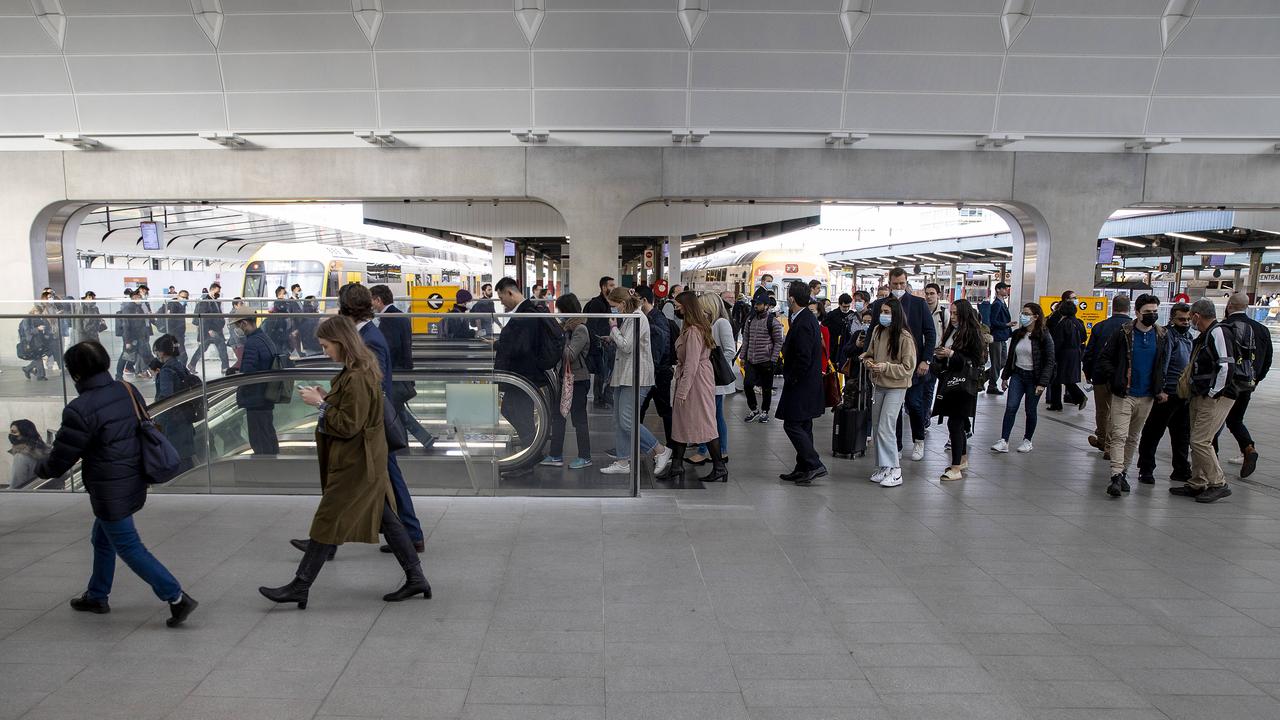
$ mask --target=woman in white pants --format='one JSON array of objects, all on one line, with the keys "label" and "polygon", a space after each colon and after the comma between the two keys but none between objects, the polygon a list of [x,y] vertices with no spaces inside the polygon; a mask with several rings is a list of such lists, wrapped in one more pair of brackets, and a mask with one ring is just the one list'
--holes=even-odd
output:
[{"label": "woman in white pants", "polygon": [[896,424],[916,366],[916,349],[914,339],[905,327],[905,321],[899,299],[890,297],[880,304],[878,323],[872,334],[868,350],[862,356],[862,361],[870,373],[873,386],[875,448],[879,469],[869,478],[883,487],[893,487],[903,484],[897,447]]}]

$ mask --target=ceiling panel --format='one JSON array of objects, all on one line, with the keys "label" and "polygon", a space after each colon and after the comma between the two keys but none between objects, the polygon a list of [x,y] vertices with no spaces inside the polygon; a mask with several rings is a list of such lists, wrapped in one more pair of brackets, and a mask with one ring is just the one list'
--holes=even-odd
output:
[{"label": "ceiling panel", "polygon": [[1280,10],[1274,0],[1199,0],[1194,14],[1199,17],[1218,16],[1252,16],[1280,14]]},{"label": "ceiling panel", "polygon": [[214,48],[190,14],[184,16],[154,16],[138,17],[116,16],[79,16],[67,18],[66,26],[65,53],[70,54],[193,53],[211,52]]},{"label": "ceiling panel", "polygon": [[527,88],[529,84],[529,56],[527,51],[453,52],[397,52],[377,53],[377,67],[379,86],[382,90],[454,88],[482,88],[511,87]]},{"label": "ceiling panel", "polygon": [[1152,100],[1148,131],[1154,133],[1166,133],[1180,135],[1200,134],[1257,136],[1272,137],[1280,136],[1280,98],[1234,98],[1211,101],[1201,98],[1185,98],[1157,97]]},{"label": "ceiling panel", "polygon": [[597,90],[537,90],[534,97],[535,110],[534,124],[539,126],[600,128],[605,127],[643,128],[673,128],[685,126],[685,92],[652,90],[611,91]]},{"label": "ceiling panel", "polygon": [[1159,63],[1159,58],[1121,58],[1010,56],[1004,70],[1003,91],[1011,93],[1054,94],[1060,93],[1099,94],[1146,94],[1150,92]]},{"label": "ceiling panel", "polygon": [[1003,59],[1001,55],[956,55],[866,54],[853,53],[849,75],[849,90],[920,92],[955,92],[990,93],[997,91]]},{"label": "ceiling panel", "polygon": [[324,51],[329,50],[369,50],[370,44],[351,13],[340,14],[293,14],[227,15],[218,48],[222,52]]},{"label": "ceiling panel", "polygon": [[372,90],[374,86],[372,57],[370,52],[349,52],[345,53],[281,53],[259,54],[226,54],[221,57],[224,78],[228,91],[293,90]]},{"label": "ceiling panel", "polygon": [[860,93],[846,93],[845,128],[852,130],[879,131],[912,131],[985,133],[990,131],[996,100],[996,95]]},{"label": "ceiling panel", "polygon": [[665,51],[648,52],[638,51],[609,52],[599,51],[539,51],[534,53],[534,72],[539,88],[686,88],[688,76],[688,53]]},{"label": "ceiling panel", "polygon": [[[192,6],[190,0],[61,0],[62,11],[68,15],[131,14],[145,15],[150,14],[167,14],[192,15]],[[27,1],[28,11],[31,12],[31,5]]]},{"label": "ceiling panel", "polygon": [[835,14],[741,13],[712,12],[709,16],[694,44],[695,49],[729,49],[826,51],[847,52],[848,43]]},{"label": "ceiling panel", "polygon": [[[632,11],[643,10],[666,11],[671,12],[675,10],[675,4],[670,0],[547,0],[546,6],[549,11],[570,10],[621,10]],[[512,5],[508,1],[507,8]]]},{"label": "ceiling panel", "polygon": [[[879,15],[874,12],[852,48],[857,52],[949,52],[1004,53],[1005,45],[998,19],[980,15],[962,16],[900,15]],[[838,22],[832,24],[839,27]]]},{"label": "ceiling panel", "polygon": [[1170,57],[1163,61],[1155,94],[1186,95],[1280,95],[1280,58],[1182,58]]},{"label": "ceiling panel", "polygon": [[1052,53],[1073,54],[1138,55],[1157,56],[1161,54],[1162,46],[1159,22],[1148,19],[1126,18],[1089,18],[1043,17],[1037,15],[1032,18],[1010,48],[1010,53]]},{"label": "ceiling panel", "polygon": [[383,125],[388,127],[461,128],[516,128],[529,126],[529,90],[443,90],[442,91],[390,92],[381,93]]},{"label": "ceiling panel", "polygon": [[70,93],[71,89],[63,59],[58,56],[0,56],[0,95],[15,93]]},{"label": "ceiling panel", "polygon": [[220,0],[223,11],[227,13],[308,13],[313,12],[346,13],[350,14],[352,10],[352,3],[348,0]]},{"label": "ceiling panel", "polygon": [[1006,95],[1001,98],[996,128],[999,132],[1056,133],[1086,133],[1143,135],[1148,97],[1038,96]]},{"label": "ceiling panel", "polygon": [[376,119],[374,94],[370,92],[339,92],[333,93],[295,92],[291,93],[228,93],[227,100],[230,113],[230,126],[238,130],[321,129],[374,129]]},{"label": "ceiling panel", "polygon": [[1036,0],[1033,10],[1034,16],[1060,15],[1161,17],[1168,4],[1168,0]]},{"label": "ceiling panel", "polygon": [[223,129],[227,128],[222,94],[156,94],[143,95],[125,94],[81,95],[77,99],[82,130],[89,133],[102,132],[192,131]]},{"label": "ceiling panel", "polygon": [[[780,8],[777,0],[716,0],[711,6],[712,12],[718,13],[726,11],[775,12]],[[840,4],[831,0],[787,0],[785,8],[787,12],[796,13],[823,13],[830,15],[838,12]]]},{"label": "ceiling panel", "polygon": [[105,56],[69,56],[67,61],[77,93],[165,92],[170,93],[197,92],[221,92],[222,84],[219,74],[217,56],[210,54],[197,55],[127,55]]},{"label": "ceiling panel", "polygon": [[27,17],[33,17],[33,9],[29,0],[0,0],[0,16],[5,16],[9,15]]},{"label": "ceiling panel", "polygon": [[79,130],[76,117],[75,100],[71,94],[65,95],[22,95],[0,96],[0,133],[32,133],[75,132]]},{"label": "ceiling panel", "polygon": [[595,49],[688,49],[688,44],[676,14],[672,12],[548,12],[535,41],[536,48]]},{"label": "ceiling panel", "polygon": [[693,57],[693,87],[708,89],[810,89],[843,91],[847,55],[826,53],[694,52]]},{"label": "ceiling panel", "polygon": [[29,14],[25,17],[0,17],[0,46],[5,54],[56,53],[60,50],[33,15]]},{"label": "ceiling panel", "polygon": [[488,13],[389,13],[385,16],[377,38],[377,50],[470,49],[494,49],[527,48],[528,44],[515,19],[514,12]]},{"label": "ceiling panel", "polygon": [[874,0],[872,9],[875,14],[890,13],[925,13],[934,14],[944,11],[948,13],[982,13],[999,15],[1003,10],[1006,0],[945,0],[945,4],[940,4],[939,0]]},{"label": "ceiling panel", "polygon": [[1280,47],[1280,16],[1269,18],[1210,18],[1194,17],[1169,47],[1168,54],[1175,56],[1198,55],[1242,56],[1255,55],[1275,55]]},{"label": "ceiling panel", "polygon": [[692,98],[692,127],[705,127],[800,129],[839,128],[842,93],[770,92],[718,92],[694,91]]}]

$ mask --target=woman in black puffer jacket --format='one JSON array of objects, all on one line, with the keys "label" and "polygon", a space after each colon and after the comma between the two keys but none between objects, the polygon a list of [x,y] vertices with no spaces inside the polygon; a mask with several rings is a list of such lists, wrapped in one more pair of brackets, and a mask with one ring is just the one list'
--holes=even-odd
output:
[{"label": "woman in black puffer jacket", "polygon": [[78,394],[66,407],[49,458],[40,464],[36,473],[43,478],[59,477],[81,460],[81,474],[95,517],[90,540],[94,548],[93,569],[86,592],[69,603],[74,610],[102,614],[110,612],[108,597],[111,591],[117,554],[140,577],[150,585],[157,596],[170,604],[171,618],[166,621],[169,627],[179,626],[197,606],[197,602],[183,591],[177,580],[141,542],[132,517],[146,503],[147,485],[139,472],[141,461],[138,419],[131,394],[144,406],[145,402],[133,387],[111,379],[109,354],[98,342],[89,341],[76,344],[64,353],[65,369],[74,381]]}]

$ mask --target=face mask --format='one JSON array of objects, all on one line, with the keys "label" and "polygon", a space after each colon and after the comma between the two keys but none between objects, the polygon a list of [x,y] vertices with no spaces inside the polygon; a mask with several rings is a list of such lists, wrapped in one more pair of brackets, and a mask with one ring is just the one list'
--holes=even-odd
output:
[{"label": "face mask", "polygon": [[1142,313],[1141,317],[1144,325],[1148,327],[1152,327],[1156,324],[1158,317],[1158,313],[1152,312],[1145,313]]},{"label": "face mask", "polygon": [[20,436],[11,434],[8,436],[11,444],[15,445],[19,443]]},{"label": "face mask", "polygon": [[892,315],[885,315],[883,314],[879,316],[879,321],[881,326],[886,327],[890,326],[892,322]]},{"label": "face mask", "polygon": [[861,312],[865,307],[865,302],[859,301],[854,303],[853,307],[856,312]]},{"label": "face mask", "polygon": [[1019,317],[1019,322],[1022,327],[1026,327],[1030,325],[1033,319],[1031,315],[1025,314],[1021,314]]},{"label": "face mask", "polygon": [[620,314],[620,309],[617,307],[611,306],[609,311],[613,314]]},{"label": "face mask", "polygon": [[901,298],[906,293],[905,289],[894,289],[890,291],[892,296],[896,298]]},{"label": "face mask", "polygon": [[1189,333],[1191,327],[1185,326],[1172,325],[1173,330],[1181,335],[1185,335]]},{"label": "face mask", "polygon": [[678,309],[674,311],[674,312],[677,319],[682,319],[684,318],[684,314],[682,310]]}]

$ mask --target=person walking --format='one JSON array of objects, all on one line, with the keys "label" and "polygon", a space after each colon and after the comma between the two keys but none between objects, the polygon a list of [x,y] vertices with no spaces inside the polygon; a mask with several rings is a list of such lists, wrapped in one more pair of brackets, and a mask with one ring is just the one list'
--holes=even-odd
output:
[{"label": "person walking", "polygon": [[[182,349],[176,337],[165,332],[154,341],[152,350],[161,364],[155,376],[155,403],[178,394],[192,385],[193,376],[186,368],[181,356]],[[180,461],[179,472],[184,472],[194,467],[194,458],[196,454],[194,420],[203,400],[195,400],[173,409],[156,419],[158,426],[176,450]]]},{"label": "person walking", "polygon": [[[44,358],[50,351],[53,331],[47,319],[43,316],[41,308],[37,305],[30,310],[25,318],[19,322],[18,331],[20,343],[28,362],[23,368],[24,375],[29,380],[34,377],[38,381],[47,381]],[[121,379],[118,369],[117,380]],[[119,370],[123,370],[122,363]]]},{"label": "person walking", "polygon": [[[631,472],[630,453],[633,429],[638,433],[640,453],[653,454],[655,458],[655,475],[663,473],[671,461],[671,449],[661,445],[645,425],[637,424],[638,408],[653,386],[654,372],[650,330],[647,317],[640,308],[640,299],[625,288],[614,287],[608,294],[607,301],[611,313],[622,317],[610,321],[610,345],[616,348],[609,383],[613,396],[612,408],[614,417],[616,460],[601,470],[601,474],[627,474]],[[638,338],[633,324],[638,322]]]},{"label": "person walking", "polygon": [[[587,319],[588,328],[598,340],[593,345],[591,360],[594,379],[594,405],[596,409],[609,409],[613,395],[605,390],[609,387],[616,349],[611,345],[610,321],[603,318]],[[605,276],[599,279],[599,294],[588,301],[583,308],[586,314],[606,314],[611,313],[607,295],[617,286],[613,277]]]},{"label": "person walking", "polygon": [[810,300],[808,287],[802,281],[793,281],[788,288],[787,299],[790,316],[790,327],[783,344],[783,386],[776,413],[777,418],[783,420],[784,430],[796,451],[796,461],[793,471],[780,475],[781,480],[807,485],[829,473],[814,447],[813,420],[825,413],[822,358],[824,350],[819,324],[816,317],[807,310]]},{"label": "person walking", "polygon": [[901,411],[918,366],[916,360],[916,343],[906,325],[906,315],[899,298],[891,297],[876,306],[878,325],[871,332],[868,349],[861,357],[864,366],[870,374],[873,390],[873,415],[874,443],[878,468],[869,479],[883,487],[894,487],[903,484],[897,443],[896,420]]},{"label": "person walking", "polygon": [[728,481],[728,470],[722,459],[714,406],[715,391],[714,374],[710,359],[710,351],[715,342],[711,328],[711,323],[693,291],[684,291],[673,300],[683,321],[676,345],[677,365],[673,381],[674,398],[673,403],[672,445],[668,449],[670,460],[664,472],[655,472],[655,478],[666,481],[682,481],[684,477],[684,452],[689,444],[706,442],[713,461],[713,471],[701,480],[707,482]]},{"label": "person walking", "polygon": [[199,338],[199,343],[195,354],[191,355],[188,364],[188,370],[196,372],[196,366],[203,358],[207,350],[211,345],[216,348],[220,360],[222,375],[227,374],[229,366],[226,338],[223,333],[226,324],[219,300],[222,288],[218,282],[210,284],[207,293],[196,306],[197,317],[196,322]]},{"label": "person walking", "polygon": [[1115,295],[1111,301],[1113,315],[1105,320],[1094,325],[1090,333],[1082,363],[1082,367],[1085,379],[1092,384],[1094,392],[1095,426],[1094,434],[1089,436],[1088,441],[1090,445],[1102,451],[1104,459],[1110,460],[1107,444],[1110,432],[1110,410],[1111,396],[1109,388],[1111,379],[1097,374],[1094,368],[1096,359],[1112,334],[1132,319],[1129,315],[1131,302],[1127,295]]},{"label": "person walking", "polygon": [[[244,410],[245,414],[248,439],[254,455],[274,456],[279,454],[279,440],[274,424],[274,403],[266,398],[266,382],[249,382],[235,389],[237,406]],[[232,316],[233,325],[245,335],[244,350],[240,365],[240,372],[244,374],[271,371],[275,354],[274,346],[264,330],[258,326],[256,314],[250,309],[242,309]]]},{"label": "person walking", "polygon": [[[1224,325],[1229,328],[1240,358],[1246,358],[1250,364],[1255,387],[1266,378],[1272,362],[1273,350],[1269,328],[1248,315],[1248,296],[1243,293],[1235,293],[1228,298]],[[1228,463],[1241,465],[1240,478],[1248,478],[1255,471],[1259,457],[1253,438],[1244,421],[1254,389],[1240,389],[1230,412],[1226,418],[1224,426],[1235,439],[1240,449],[1240,456],[1230,459]],[[1214,439],[1216,450],[1221,428]]]},{"label": "person walking", "polygon": [[970,421],[976,414],[976,398],[981,386],[980,377],[986,362],[986,343],[978,313],[967,299],[959,299],[952,304],[949,323],[943,334],[941,343],[935,351],[935,365],[933,374],[939,378],[938,398],[933,410],[940,420],[946,417],[950,444],[951,464],[940,477],[941,481],[963,480],[963,471],[968,468],[968,454],[967,439],[971,430]]},{"label": "person walking", "polygon": [[1002,374],[1002,389],[1009,392],[1003,418],[1001,438],[991,449],[1001,453],[1009,452],[1009,442],[1020,405],[1025,407],[1024,439],[1017,449],[1021,454],[1033,451],[1032,439],[1037,425],[1037,403],[1053,376],[1056,361],[1053,340],[1046,326],[1042,309],[1035,303],[1026,303],[1022,308],[1018,320],[1020,328],[1011,335],[1011,349]]},{"label": "person walking", "polygon": [[361,338],[351,318],[339,315],[323,321],[316,332],[324,352],[330,359],[343,365],[327,392],[318,386],[297,388],[303,402],[320,410],[315,435],[322,494],[312,522],[303,556],[293,580],[282,587],[259,587],[261,595],[276,603],[295,603],[299,609],[307,608],[309,590],[337,546],[348,542],[377,543],[380,531],[406,576],[402,587],[383,596],[384,602],[398,602],[419,595],[430,600],[432,591],[411,538],[400,519],[388,472],[388,451],[383,420],[384,395],[380,362]]},{"label": "person walking", "polygon": [[[928,379],[929,361],[933,354],[937,339],[935,321],[925,300],[911,293],[906,269],[896,266],[889,272],[889,297],[898,298],[904,318],[904,325],[911,334],[916,344],[917,367],[904,401],[904,406],[909,422],[913,444],[911,458],[916,461],[923,460],[925,433],[928,419],[925,396]],[[887,299],[883,298],[872,304],[872,317],[879,317],[879,308]],[[901,425],[899,420],[897,427],[898,443],[901,447]]]},{"label": "person walking", "polygon": [[112,589],[117,556],[150,587],[157,598],[167,603],[171,614],[165,624],[172,628],[184,624],[199,603],[184,591],[180,583],[141,541],[133,517],[145,506],[148,484],[141,474],[141,450],[138,408],[146,403],[132,386],[111,379],[111,358],[99,342],[85,341],[70,347],[64,355],[64,366],[74,383],[78,395],[63,408],[62,420],[48,458],[39,464],[35,473],[42,478],[59,478],[79,462],[82,480],[95,518],[90,536],[94,551],[92,572],[85,592],[69,602],[73,610],[98,614],[110,613],[109,597]]},{"label": "person walking", "polygon": [[651,287],[642,285],[636,291],[642,302],[641,307],[649,321],[655,377],[653,388],[645,398],[640,410],[640,421],[643,423],[651,401],[662,421],[664,431],[664,442],[668,447],[671,443],[672,415],[671,396],[674,373],[675,357],[675,336],[678,332],[655,304],[655,298]]},{"label": "person walking", "polygon": [[[744,386],[749,412],[744,418],[744,422],[769,423],[775,371],[784,342],[782,323],[774,316],[773,307],[765,288],[758,288],[752,300],[753,312],[743,328],[742,352],[745,356]],[[761,394],[760,406],[757,405],[756,394],[757,386]]]},{"label": "person walking", "polygon": [[1212,444],[1213,437],[1225,421],[1235,401],[1236,391],[1232,381],[1235,351],[1228,333],[1216,320],[1216,308],[1212,300],[1201,298],[1191,306],[1192,323],[1200,333],[1193,343],[1189,368],[1184,370],[1179,386],[1179,394],[1190,398],[1191,449],[1191,477],[1185,485],[1170,487],[1170,494],[1192,498],[1201,503],[1211,503],[1232,494]]},{"label": "person walking", "polygon": [[[725,360],[731,367],[735,365],[738,354],[738,346],[725,303],[717,295],[706,293],[699,296],[699,301],[708,317],[712,320],[712,335]],[[716,416],[722,459],[728,463],[729,453],[728,433],[724,409],[725,397],[736,392],[736,382],[730,382],[723,385],[718,385],[715,392]],[[689,459],[690,464],[702,465],[709,461],[709,451],[707,445],[699,445],[697,454]]]},{"label": "person walking", "polygon": [[100,341],[100,333],[107,329],[107,324],[100,316],[100,310],[96,303],[96,293],[89,291],[82,296],[82,302],[78,312],[83,316],[74,320],[75,336],[75,342],[92,341],[96,342]]},{"label": "person walking", "polygon": [[1010,285],[1002,281],[995,285],[995,298],[990,304],[989,316],[987,323],[991,333],[992,340],[989,351],[990,369],[986,393],[990,395],[1000,395],[1004,393],[997,387],[998,380],[1007,358],[1009,339],[1012,333],[1010,312],[1008,304]]},{"label": "person walking", "polygon": [[[563,320],[562,325],[566,338],[561,372],[572,372],[573,384],[570,412],[576,434],[577,446],[577,457],[568,464],[571,470],[583,469],[592,465],[590,436],[587,404],[591,386],[591,375],[586,363],[591,344],[591,338],[583,317],[571,317]],[[549,451],[540,464],[545,466],[564,467],[563,449],[566,427],[566,418],[556,407],[550,410],[552,429]],[[572,315],[579,315],[583,312],[577,295],[570,293],[558,297],[555,302],[557,312]]]},{"label": "person walking", "polygon": [[1077,318],[1078,306],[1072,302],[1061,302],[1055,313],[1059,321],[1053,325],[1050,331],[1055,350],[1055,375],[1049,389],[1049,396],[1046,410],[1063,411],[1063,400],[1084,410],[1087,405],[1087,396],[1078,385],[1081,378],[1082,357],[1084,352],[1087,335],[1083,322]]},{"label": "person walking", "polygon": [[1186,484],[1192,476],[1189,456],[1190,434],[1189,401],[1178,395],[1177,388],[1182,371],[1189,363],[1192,345],[1190,334],[1190,306],[1180,302],[1171,308],[1170,321],[1166,328],[1168,352],[1164,375],[1163,393],[1168,397],[1165,401],[1154,403],[1143,427],[1138,447],[1138,481],[1143,484],[1154,484],[1155,452],[1163,435],[1168,430],[1173,469],[1170,478],[1173,482]]},{"label": "person walking", "polygon": [[[374,321],[386,340],[390,357],[392,371],[411,372],[414,368],[412,322],[395,303],[393,295],[388,286],[380,284],[370,288],[372,307],[377,316]],[[416,382],[411,379],[391,382],[392,392],[388,397],[406,431],[420,443],[424,452],[430,452],[437,439],[417,420],[409,408],[407,403],[417,395]]]},{"label": "person walking", "polygon": [[829,341],[828,354],[833,364],[837,368],[842,367],[841,351],[852,331],[852,326],[857,320],[857,314],[853,308],[853,297],[847,293],[839,295],[837,307],[827,312],[823,319],[822,324],[827,328]]},{"label": "person walking", "polygon": [[1131,490],[1127,478],[1127,468],[1135,453],[1142,430],[1154,404],[1167,402],[1164,374],[1168,363],[1168,341],[1166,329],[1157,325],[1159,300],[1155,295],[1143,294],[1136,299],[1136,319],[1113,333],[1095,362],[1095,369],[1101,377],[1110,378],[1111,407],[1109,448],[1111,479],[1106,491],[1112,498]]},{"label": "person walking", "polygon": [[49,457],[50,449],[31,420],[20,419],[13,422],[9,429],[11,464],[11,473],[8,489],[13,490],[22,489],[38,480],[37,467]]},{"label": "person walking", "polygon": [[[548,385],[547,375],[536,364],[536,349],[545,339],[546,330],[538,318],[509,318],[494,343],[494,365],[496,370],[515,373],[539,389]],[[520,441],[528,445],[532,443],[536,430],[533,399],[514,385],[499,383],[501,395],[501,414],[511,425]],[[523,296],[515,279],[504,277],[497,282],[497,294],[505,312],[519,314],[543,314],[537,305]],[[532,473],[532,467],[525,466],[506,471],[506,477],[520,477]],[[538,462],[535,456],[533,463]]]}]

